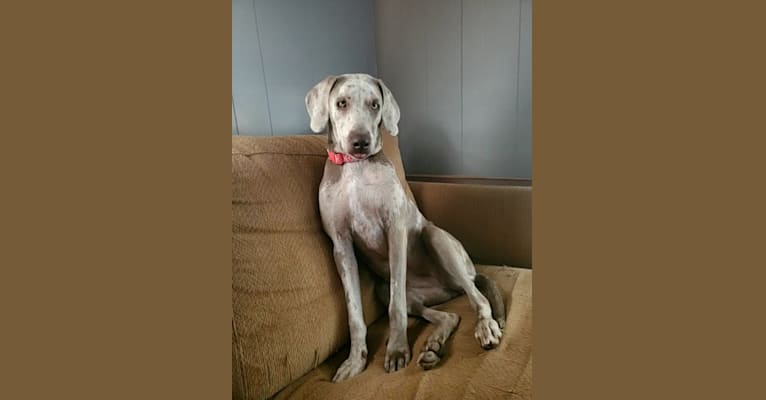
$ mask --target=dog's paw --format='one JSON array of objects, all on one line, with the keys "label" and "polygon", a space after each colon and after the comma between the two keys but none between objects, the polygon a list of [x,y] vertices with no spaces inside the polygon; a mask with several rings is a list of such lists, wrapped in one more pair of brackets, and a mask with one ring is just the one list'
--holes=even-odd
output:
[{"label": "dog's paw", "polygon": [[362,357],[350,357],[343,362],[336,372],[333,378],[333,382],[337,383],[353,377],[359,374],[365,369],[366,365],[366,358]]},{"label": "dog's paw", "polygon": [[402,345],[393,345],[388,344],[384,364],[384,368],[386,372],[394,372],[405,368],[410,361],[411,357],[409,346],[405,343]]},{"label": "dog's paw", "polygon": [[498,324],[494,319],[489,318],[487,319],[480,319],[477,324],[475,330],[475,337],[483,349],[491,349],[498,345],[502,336],[502,332]]},{"label": "dog's paw", "polygon": [[437,365],[441,359],[442,355],[442,345],[437,341],[429,341],[425,346],[418,358],[417,363],[419,366],[425,370],[431,369]]}]

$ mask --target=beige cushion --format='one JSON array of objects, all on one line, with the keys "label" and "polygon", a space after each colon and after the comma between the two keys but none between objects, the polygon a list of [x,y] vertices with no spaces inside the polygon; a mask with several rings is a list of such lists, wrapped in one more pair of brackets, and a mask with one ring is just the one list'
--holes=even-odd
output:
[{"label": "beige cushion", "polygon": [[[232,346],[233,397],[247,399],[268,397],[321,363],[348,341],[348,325],[343,291],[333,260],[331,243],[323,231],[318,208],[318,190],[326,158],[326,138],[321,134],[283,137],[232,136],[232,242],[233,337]],[[365,319],[368,323],[383,315],[384,309],[374,298],[372,281],[366,269],[360,271]],[[405,180],[396,141],[384,135],[384,152],[395,163],[400,179]]]},{"label": "beige cushion", "polygon": [[[506,304],[507,322],[500,344],[497,348],[487,351],[480,348],[473,335],[476,322],[476,317],[465,295],[433,308],[457,313],[462,319],[457,329],[447,344],[447,355],[436,368],[425,372],[413,361],[402,371],[387,374],[383,368],[388,328],[388,318],[381,318],[368,329],[368,363],[366,369],[358,376],[340,383],[332,383],[331,379],[335,371],[349,353],[347,348],[278,393],[275,399],[347,399],[351,400],[398,399],[531,399],[532,365],[532,270],[492,266],[477,266],[477,270],[484,273],[495,281],[503,295]],[[415,360],[434,327],[423,319],[409,318],[408,336]]]}]

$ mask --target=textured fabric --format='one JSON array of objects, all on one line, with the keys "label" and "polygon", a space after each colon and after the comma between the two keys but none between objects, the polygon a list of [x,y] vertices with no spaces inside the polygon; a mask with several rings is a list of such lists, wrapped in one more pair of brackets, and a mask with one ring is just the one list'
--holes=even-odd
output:
[{"label": "textured fabric", "polygon": [[[233,397],[247,399],[266,398],[319,364],[348,341],[348,324],[343,289],[334,264],[331,242],[323,231],[318,206],[318,190],[327,156],[325,135],[303,135],[286,137],[232,137],[232,246],[233,336],[232,345]],[[384,309],[374,298],[372,281],[366,269],[362,267],[360,273],[365,320],[369,323],[382,315]],[[405,179],[395,138],[387,137],[384,141],[384,151],[396,167],[400,180]]]},{"label": "textured fabric", "polygon": [[458,184],[415,182],[409,182],[418,205],[425,217],[460,240],[473,260],[478,263],[501,265],[502,264],[531,268],[532,264],[531,255],[531,187],[513,186],[497,186]]},{"label": "textured fabric", "polygon": [[[331,379],[336,369],[348,355],[348,347],[338,353],[326,362],[286,387],[276,395],[275,399],[347,399],[351,400],[386,399],[531,399],[532,367],[532,270],[505,267],[477,266],[478,270],[494,279],[503,295],[506,304],[507,324],[499,346],[492,350],[486,351],[480,348],[473,335],[476,317],[466,296],[461,296],[435,308],[457,313],[462,319],[456,331],[447,343],[447,355],[434,370],[424,371],[413,361],[402,371],[387,374],[383,368],[388,327],[388,320],[385,316],[369,327],[367,340],[369,352],[367,368],[360,375],[340,383],[332,383]],[[433,328],[428,322],[415,318],[409,318],[408,337],[415,359]]]}]

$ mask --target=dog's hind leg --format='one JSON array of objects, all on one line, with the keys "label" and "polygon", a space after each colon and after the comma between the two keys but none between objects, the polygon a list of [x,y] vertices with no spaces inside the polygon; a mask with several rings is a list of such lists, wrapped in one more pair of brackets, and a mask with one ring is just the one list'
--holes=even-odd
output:
[{"label": "dog's hind leg", "polygon": [[[427,223],[422,232],[423,242],[440,270],[449,287],[453,289],[463,289],[477,314],[478,320],[475,329],[475,337],[483,349],[491,349],[499,344],[502,333],[499,323],[493,318],[493,314],[497,316],[504,316],[505,311],[500,294],[494,284],[489,284],[490,280],[476,273],[473,263],[460,242],[447,232],[431,223]],[[477,286],[481,287],[493,299],[492,304]],[[493,311],[493,306],[498,309]]]},{"label": "dog's hind leg", "polygon": [[505,306],[503,298],[494,281],[492,281],[489,277],[477,272],[474,281],[475,285],[479,290],[488,300],[491,306],[493,318],[496,320],[500,328],[503,329],[506,323]]},{"label": "dog's hind leg", "polygon": [[431,369],[438,364],[445,354],[445,343],[457,327],[460,321],[460,316],[454,313],[436,310],[432,308],[425,307],[421,303],[417,303],[412,310],[414,315],[418,315],[435,325],[435,329],[427,339],[422,350],[417,360],[418,365],[425,370]]},{"label": "dog's hind leg", "polygon": [[[423,304],[439,304],[457,296],[458,292],[438,287],[420,288],[407,287],[407,310],[409,315],[420,317],[435,325],[434,331],[429,335],[417,360],[418,365],[425,370],[431,369],[438,364],[445,354],[445,344],[460,322],[460,318],[458,314],[432,309]],[[376,293],[378,297],[384,304],[388,304],[389,298],[389,283],[380,281],[376,286]]]}]

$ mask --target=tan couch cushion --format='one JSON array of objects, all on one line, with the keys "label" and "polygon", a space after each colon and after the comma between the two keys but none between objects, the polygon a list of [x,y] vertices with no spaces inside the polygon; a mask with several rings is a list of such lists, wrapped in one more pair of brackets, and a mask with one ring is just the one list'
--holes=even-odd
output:
[{"label": "tan couch cushion", "polygon": [[[330,381],[337,368],[348,355],[348,349],[344,349],[329,360],[288,386],[277,394],[276,399],[346,399],[353,400],[392,399],[531,399],[532,359],[532,270],[505,267],[477,266],[478,270],[494,279],[504,296],[507,313],[507,324],[499,347],[489,351],[481,349],[473,336],[476,317],[466,296],[461,296],[435,308],[458,313],[462,319],[456,331],[447,343],[447,355],[434,370],[424,371],[413,361],[401,372],[386,373],[383,368],[388,327],[388,318],[381,318],[369,328],[367,341],[370,354],[366,370],[356,377],[337,384]],[[433,328],[425,320],[409,318],[408,335],[415,359]]]},{"label": "tan couch cushion", "polygon": [[[348,340],[348,327],[343,290],[334,265],[331,243],[323,231],[318,208],[318,189],[327,155],[325,150],[326,138],[322,134],[284,137],[232,137],[232,242],[233,337],[232,346],[233,398],[258,399],[268,397],[322,362]],[[368,323],[379,317],[385,310],[374,298],[371,280],[366,270],[362,268],[361,279],[365,318]],[[395,164],[402,181],[404,177],[396,140],[385,134],[384,151]]]}]

